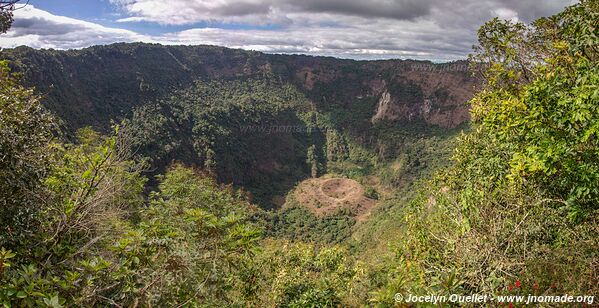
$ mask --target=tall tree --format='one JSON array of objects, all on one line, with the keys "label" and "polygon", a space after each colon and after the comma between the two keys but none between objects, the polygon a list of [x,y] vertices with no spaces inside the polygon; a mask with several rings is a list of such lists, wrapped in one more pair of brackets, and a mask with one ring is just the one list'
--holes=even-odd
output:
[{"label": "tall tree", "polygon": [[47,175],[49,158],[48,151],[48,146],[53,137],[54,125],[52,117],[43,107],[40,102],[40,97],[34,94],[33,90],[20,86],[15,76],[10,71],[7,61],[0,61],[0,225],[0,246],[6,241],[17,240],[20,236],[32,231],[30,217],[39,205],[42,199],[38,189],[42,180]]}]

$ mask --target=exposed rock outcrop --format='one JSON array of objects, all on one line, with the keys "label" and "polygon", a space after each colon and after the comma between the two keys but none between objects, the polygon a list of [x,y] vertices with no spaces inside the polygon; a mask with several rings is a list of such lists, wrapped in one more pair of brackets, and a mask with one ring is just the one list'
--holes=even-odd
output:
[{"label": "exposed rock outcrop", "polygon": [[[453,128],[469,120],[469,107],[467,103],[473,96],[476,83],[475,79],[462,72],[418,72],[408,71],[394,77],[383,90],[375,87],[371,88],[373,93],[381,92],[376,108],[371,119],[373,123],[383,120],[398,121],[410,121],[421,120],[429,124],[435,125],[446,128]],[[418,91],[403,91],[406,84],[414,88]],[[395,91],[392,90],[395,85]]]}]

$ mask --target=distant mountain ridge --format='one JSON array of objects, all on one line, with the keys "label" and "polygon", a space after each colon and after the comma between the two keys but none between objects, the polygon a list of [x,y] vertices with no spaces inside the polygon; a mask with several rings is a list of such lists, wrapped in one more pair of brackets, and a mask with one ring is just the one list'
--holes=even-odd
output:
[{"label": "distant mountain ridge", "polygon": [[122,118],[130,114],[133,108],[155,99],[169,95],[172,91],[190,86],[196,80],[243,78],[259,75],[269,75],[295,85],[311,99],[319,109],[342,108],[352,108],[352,101],[357,98],[374,97],[378,102],[372,113],[372,122],[384,119],[396,121],[417,119],[443,127],[454,127],[468,120],[468,107],[464,104],[472,95],[476,80],[469,75],[465,60],[438,65],[427,61],[397,60],[362,61],[300,55],[278,55],[212,46],[165,46],[157,44],[133,43],[119,43],[105,46],[95,46],[79,50],[37,50],[27,47],[2,50],[0,58],[10,59],[15,70],[22,72],[26,83],[35,86],[44,97],[47,107],[64,119],[68,127],[74,129],[88,125],[105,130],[110,120]]}]

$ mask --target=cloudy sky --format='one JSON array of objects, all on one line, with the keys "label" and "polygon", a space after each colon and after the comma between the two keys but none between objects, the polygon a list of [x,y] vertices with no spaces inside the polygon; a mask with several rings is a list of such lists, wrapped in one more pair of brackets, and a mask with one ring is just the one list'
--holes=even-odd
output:
[{"label": "cloudy sky", "polygon": [[538,17],[551,15],[572,4],[575,0],[30,0],[29,5],[16,11],[13,27],[9,32],[0,36],[0,46],[5,48],[25,45],[37,48],[69,49],[116,42],[154,42],[166,44],[207,44],[255,50],[273,53],[298,53],[360,59],[403,58],[425,59],[444,61],[465,58],[476,40],[476,30],[484,22],[494,17],[528,22]]}]

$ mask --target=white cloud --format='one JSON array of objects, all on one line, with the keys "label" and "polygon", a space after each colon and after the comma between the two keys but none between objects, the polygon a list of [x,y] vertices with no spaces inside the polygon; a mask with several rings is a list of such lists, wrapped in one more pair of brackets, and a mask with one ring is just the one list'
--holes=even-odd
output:
[{"label": "white cloud", "polygon": [[[535,18],[552,14],[571,4],[573,0],[413,0],[274,0],[112,0],[108,1],[118,6],[128,17],[120,20],[124,22],[133,21],[146,21],[174,25],[190,24],[198,22],[232,22],[254,24],[265,24],[278,23],[282,20],[292,20],[289,15],[299,13],[326,13],[336,16],[356,16],[369,19],[414,20],[430,18],[444,20],[450,18],[468,22],[476,21],[478,26],[481,19],[485,20],[496,11],[502,13],[511,12],[521,16],[523,20],[530,21]],[[446,13],[446,17],[438,16],[435,12]]]},{"label": "white cloud", "polygon": [[304,0],[300,1],[292,0],[172,0],[168,1],[156,0],[109,0],[121,8],[131,16],[120,20],[124,22],[131,21],[146,21],[176,25],[193,23],[201,21],[236,22],[243,22],[255,24],[272,23],[285,18],[284,14],[301,12],[318,13],[328,13],[369,18],[387,18],[399,20],[416,18],[427,14],[435,0],[372,0],[368,1],[358,0]]},{"label": "white cloud", "polygon": [[458,31],[443,31],[432,22],[424,22],[417,24],[409,22],[374,21],[370,24],[357,27],[343,26],[330,27],[306,26],[293,26],[278,30],[233,30],[213,28],[194,29],[168,34],[156,39],[165,44],[178,42],[184,44],[208,44],[279,53],[303,53],[353,58],[407,58],[449,60],[462,58],[470,50],[471,44],[463,41],[464,35]]},{"label": "white cloud", "polygon": [[29,5],[19,10],[15,10],[14,21],[12,28],[6,34],[0,35],[0,46],[5,47],[13,47],[24,45],[36,48],[53,48],[60,49],[79,48],[96,44],[101,44],[122,41],[126,42],[143,40],[144,37],[132,31],[122,29],[105,27],[97,24],[67,17],[54,15],[45,11],[38,9],[31,5]]},{"label": "white cloud", "polygon": [[[14,25],[10,32],[0,37],[0,47],[12,47],[25,44],[32,47],[64,49],[85,47],[96,44],[138,41],[168,44],[207,44],[277,53],[300,53],[355,58],[408,58],[442,60],[463,59],[470,51],[476,39],[476,30],[481,24],[495,16],[507,19],[529,21],[535,18],[552,14],[569,4],[570,0],[463,0],[451,1],[429,0],[321,0],[142,0],[109,0],[119,7],[125,17],[119,20],[124,23],[142,21],[164,24],[189,25],[200,21],[209,22],[210,28],[193,28],[178,32],[150,36],[122,29],[106,27],[93,23],[51,14],[31,6],[16,12]],[[244,29],[221,28],[223,22],[245,25]],[[255,29],[260,25],[275,25],[272,29]]]},{"label": "white cloud", "polygon": [[514,22],[519,22],[518,13],[510,9],[504,8],[498,8],[493,11],[494,14],[499,18],[505,20],[510,20]]}]

